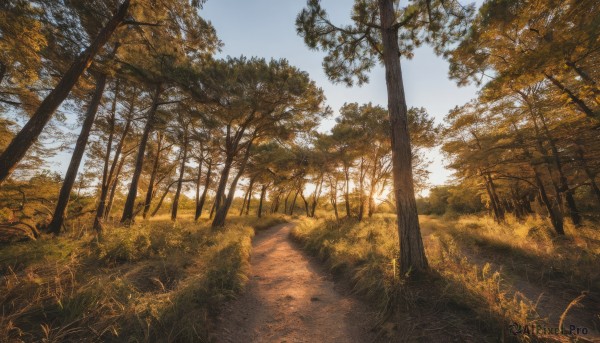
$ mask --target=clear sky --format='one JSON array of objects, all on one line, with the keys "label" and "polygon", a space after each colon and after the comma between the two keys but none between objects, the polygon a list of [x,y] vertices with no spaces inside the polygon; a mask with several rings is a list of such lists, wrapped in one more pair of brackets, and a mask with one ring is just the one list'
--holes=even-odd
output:
[{"label": "clear sky", "polygon": [[[297,15],[306,4],[306,0],[208,0],[201,11],[201,15],[215,26],[217,34],[224,44],[220,56],[255,56],[267,58],[286,58],[293,65],[309,73],[312,79],[324,90],[328,103],[335,112],[346,102],[371,103],[387,106],[385,78],[383,68],[379,66],[371,72],[369,84],[358,87],[349,88],[344,85],[331,83],[324,74],[322,66],[323,52],[309,50],[295,30],[295,20]],[[458,105],[462,105],[475,96],[477,89],[471,86],[458,88],[454,82],[448,79],[448,63],[434,54],[431,48],[425,46],[416,50],[412,60],[402,59],[403,75],[408,107],[424,107],[440,124],[449,110]],[[349,22],[353,0],[323,0],[322,5],[328,12],[332,21],[337,24]],[[434,185],[445,183],[451,176],[451,172],[445,168],[442,156],[433,150],[428,158],[433,161],[430,168],[430,183]],[[322,124],[322,129],[329,129],[333,124],[333,118]]]}]

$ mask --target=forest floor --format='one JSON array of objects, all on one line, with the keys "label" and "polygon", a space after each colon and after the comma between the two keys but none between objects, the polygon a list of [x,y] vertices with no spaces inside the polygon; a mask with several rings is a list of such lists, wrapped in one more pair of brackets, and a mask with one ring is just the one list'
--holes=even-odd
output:
[{"label": "forest floor", "polygon": [[[506,244],[499,245],[483,236],[474,238],[454,233],[454,237],[460,249],[461,255],[482,270],[487,263],[492,272],[498,272],[501,276],[503,286],[510,292],[517,294],[534,304],[537,315],[547,321],[546,327],[557,328],[562,317],[564,330],[575,333],[579,330],[586,328],[585,334],[579,333],[577,340],[583,342],[600,342],[600,295],[597,291],[600,285],[593,281],[589,281],[587,285],[574,281],[574,276],[568,274],[568,271],[551,264],[548,269],[542,262],[539,255],[522,247]],[[426,225],[422,225],[422,236],[426,246],[432,245],[438,235],[454,226],[456,222],[444,222],[439,219],[427,217]],[[582,249],[579,253],[583,255],[594,249],[588,246],[584,248],[575,245],[577,243],[565,238],[564,242],[559,241],[554,243],[566,246],[569,250],[576,251]],[[557,341],[563,341],[549,335],[545,338],[552,338]],[[570,341],[573,337],[563,337],[566,341]],[[570,269],[577,269],[579,265],[573,265]],[[541,324],[534,321],[535,325]]]},{"label": "forest floor", "polygon": [[301,251],[289,237],[289,233],[294,224],[282,224],[257,233],[253,243],[250,278],[245,291],[239,298],[226,304],[219,318],[215,337],[218,342],[372,342],[375,338],[375,333],[370,330],[374,325],[373,320],[375,316],[372,309],[363,302],[352,295],[344,285],[334,283],[332,277],[316,259]]}]

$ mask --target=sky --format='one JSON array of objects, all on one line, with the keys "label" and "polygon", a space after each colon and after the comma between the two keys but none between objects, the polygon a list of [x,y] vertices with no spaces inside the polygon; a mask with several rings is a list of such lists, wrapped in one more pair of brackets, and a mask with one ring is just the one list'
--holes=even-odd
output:
[{"label": "sky", "polygon": [[[387,107],[387,98],[384,69],[379,65],[370,73],[370,82],[362,87],[355,86],[350,88],[342,84],[333,84],[326,76],[322,67],[324,52],[311,50],[304,44],[303,38],[296,34],[295,23],[296,16],[306,4],[306,0],[208,0],[200,12],[204,19],[211,21],[224,45],[217,57],[237,57],[242,55],[277,59],[285,58],[293,65],[308,73],[318,86],[322,88],[327,98],[327,103],[337,116],[338,110],[345,102],[371,103]],[[430,47],[424,46],[415,50],[413,60],[402,59],[403,77],[408,107],[424,107],[437,123],[442,123],[445,115],[455,106],[464,104],[476,96],[477,89],[473,86],[458,87],[455,82],[448,79],[448,63],[440,57],[436,56]],[[353,0],[322,0],[322,7],[326,9],[333,24],[349,23]],[[443,156],[436,150],[427,153],[430,161],[430,185],[440,185],[450,180],[452,172],[445,167]],[[321,126],[321,130],[327,130],[333,126],[335,119],[328,119]]]}]

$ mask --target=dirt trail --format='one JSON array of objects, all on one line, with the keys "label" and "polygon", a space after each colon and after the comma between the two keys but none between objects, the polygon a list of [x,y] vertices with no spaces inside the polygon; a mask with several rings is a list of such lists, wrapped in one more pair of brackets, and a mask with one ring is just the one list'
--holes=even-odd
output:
[{"label": "dirt trail", "polygon": [[333,282],[330,277],[314,259],[303,254],[288,237],[293,224],[283,224],[258,233],[253,243],[252,268],[246,292],[237,299],[226,305],[219,319],[216,338],[218,342],[372,342],[375,335],[369,329],[373,326],[371,322],[374,317],[366,305],[349,295]]}]

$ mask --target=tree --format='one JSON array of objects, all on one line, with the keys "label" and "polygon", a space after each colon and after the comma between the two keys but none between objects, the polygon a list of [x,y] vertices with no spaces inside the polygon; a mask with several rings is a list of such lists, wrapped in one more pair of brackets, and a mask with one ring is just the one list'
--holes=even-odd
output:
[{"label": "tree", "polygon": [[119,7],[117,11],[98,34],[86,50],[82,52],[69,68],[55,87],[42,102],[30,119],[2,153],[0,156],[0,184],[6,180],[10,175],[18,163],[24,156],[28,150],[33,144],[56,110],[68,95],[71,90],[80,77],[90,64],[95,56],[110,38],[113,33],[124,21],[128,11],[130,3],[130,0],[125,0]]},{"label": "tree", "polygon": [[[212,224],[213,228],[222,227],[234,197],[237,184],[244,172],[254,144],[277,137],[283,140],[288,140],[294,137],[298,132],[307,131],[316,126],[317,119],[326,112],[322,105],[324,98],[321,90],[309,79],[307,74],[291,66],[284,60],[273,60],[268,62],[263,59],[242,57],[216,61],[210,67],[205,69],[201,77],[206,86],[208,97],[220,100],[214,106],[210,106],[211,113],[221,124],[221,132],[224,137],[224,160],[220,178],[215,197],[215,216]],[[235,164],[237,172],[229,184],[229,176]],[[227,183],[230,189],[226,192]]]},{"label": "tree", "polygon": [[400,270],[403,274],[412,269],[417,271],[427,269],[427,263],[421,238],[413,184],[411,148],[408,129],[407,108],[403,89],[400,56],[410,57],[412,49],[423,41],[434,44],[437,51],[441,53],[446,45],[456,40],[465,30],[466,20],[473,11],[474,6],[464,7],[457,1],[417,1],[396,9],[394,0],[356,1],[353,10],[353,25],[338,27],[332,24],[317,0],[308,0],[308,7],[299,14],[296,22],[298,31],[304,38],[306,44],[313,49],[321,48],[329,53],[324,61],[325,71],[330,79],[337,82],[344,82],[351,85],[356,78],[359,84],[368,81],[366,74],[375,64],[375,60],[380,60],[385,68],[388,93],[388,109],[390,118],[394,192],[396,201],[400,250]]},{"label": "tree", "polygon": [[468,33],[462,40],[459,46],[450,53],[451,68],[450,73],[461,85],[473,81],[479,83],[486,77],[499,84],[514,83],[520,89],[544,81],[559,91],[574,108],[591,118],[600,119],[600,89],[597,84],[598,72],[594,66],[599,56],[600,40],[597,19],[600,10],[594,0],[542,1],[524,0],[509,2],[501,0],[488,0],[481,8]]},{"label": "tree", "polygon": [[[154,129],[157,113],[160,107],[167,105],[172,108],[174,104],[181,102],[184,96],[184,91],[194,93],[189,82],[189,78],[199,75],[199,70],[210,58],[220,45],[214,29],[211,24],[200,17],[196,7],[191,5],[186,1],[178,1],[173,4],[162,4],[145,8],[147,17],[162,19],[161,25],[152,25],[144,29],[151,32],[150,36],[140,31],[143,38],[141,45],[137,39],[135,47],[130,47],[125,55],[118,61],[140,80],[152,89],[152,103],[146,114],[146,121],[136,158],[135,167],[120,222],[127,225],[135,221],[135,216],[134,212],[138,186],[144,163],[146,147],[151,133]],[[200,92],[195,92],[196,100],[200,99],[207,101]],[[176,6],[178,11],[171,10],[171,6]],[[196,0],[191,4],[200,5]]]}]

